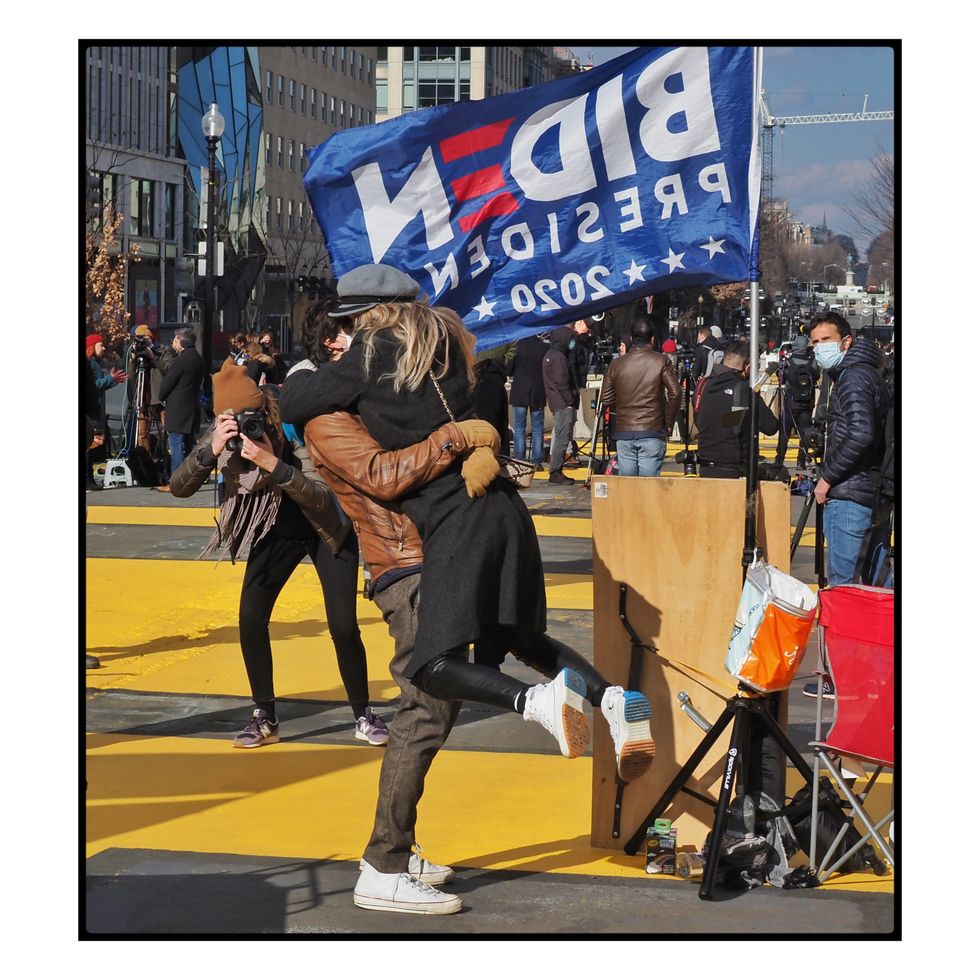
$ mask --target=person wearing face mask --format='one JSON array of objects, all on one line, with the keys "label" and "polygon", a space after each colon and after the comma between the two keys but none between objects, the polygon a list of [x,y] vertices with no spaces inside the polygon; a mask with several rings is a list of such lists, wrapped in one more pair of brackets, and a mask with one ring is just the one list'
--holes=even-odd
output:
[{"label": "person wearing face mask", "polygon": [[[746,475],[751,447],[750,413],[745,411],[739,426],[725,426],[721,419],[736,406],[748,406],[751,388],[748,382],[751,355],[748,343],[739,342],[725,348],[721,364],[700,382],[694,400],[695,416],[698,428],[698,451],[702,478],[737,478]],[[759,431],[771,436],[778,431],[779,422],[758,392],[753,397],[757,398]]]},{"label": "person wearing face mask", "polygon": [[832,384],[828,407],[826,443],[815,493],[818,504],[824,505],[823,525],[827,548],[828,582],[831,587],[855,582],[860,577],[871,583],[870,570],[857,567],[864,537],[870,527],[885,445],[885,422],[890,402],[883,374],[881,353],[870,340],[854,338],[847,320],[835,313],[818,314],[810,323],[809,334],[816,364],[829,378]]}]

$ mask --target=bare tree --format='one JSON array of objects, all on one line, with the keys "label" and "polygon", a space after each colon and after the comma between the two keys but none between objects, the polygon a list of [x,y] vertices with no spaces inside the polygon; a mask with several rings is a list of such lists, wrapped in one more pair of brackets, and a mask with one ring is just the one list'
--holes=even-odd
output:
[{"label": "bare tree", "polygon": [[101,235],[89,230],[85,241],[86,263],[86,326],[88,332],[100,332],[105,334],[107,346],[111,348],[121,343],[127,337],[127,325],[131,315],[127,312],[125,290],[126,272],[130,263],[140,261],[138,244],[132,243],[124,253],[116,239],[124,215],[109,202],[103,210]]},{"label": "bare tree", "polygon": [[871,174],[862,182],[854,196],[853,204],[844,209],[860,231],[877,242],[879,250],[892,253],[894,248],[894,156],[877,143],[877,152],[871,161]]},{"label": "bare tree", "polygon": [[267,268],[271,266],[281,269],[286,285],[284,292],[284,313],[287,317],[291,331],[295,335],[295,316],[296,308],[303,294],[293,283],[307,275],[314,269],[327,263],[327,255],[319,227],[310,214],[301,224],[299,230],[275,236],[270,229],[266,242],[268,253]]}]

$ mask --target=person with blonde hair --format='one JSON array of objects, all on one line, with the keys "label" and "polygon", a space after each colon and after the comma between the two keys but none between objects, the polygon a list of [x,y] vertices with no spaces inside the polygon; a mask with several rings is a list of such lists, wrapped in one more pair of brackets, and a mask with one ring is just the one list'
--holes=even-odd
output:
[{"label": "person with blonde hair", "polygon": [[[514,485],[495,478],[484,491],[481,478],[500,469],[493,452],[481,446],[399,501],[400,509],[414,522],[423,540],[424,560],[419,587],[418,630],[406,676],[425,693],[442,700],[472,700],[519,713],[552,733],[565,757],[579,756],[589,748],[590,729],[584,701],[600,708],[611,729],[619,775],[628,781],[644,773],[653,760],[649,704],[642,694],[611,686],[582,656],[547,635],[543,566],[532,519]],[[354,330],[348,355],[313,372],[295,373],[283,390],[282,420],[299,426],[316,417],[338,411],[355,412],[384,450],[400,449],[421,441],[447,422],[473,417],[473,337],[453,310],[430,306],[413,278],[387,265],[364,265],[345,274],[338,282],[339,304],[330,315],[352,317]],[[549,684],[526,685],[496,669],[509,652],[552,679]],[[475,663],[468,662],[469,644],[474,644]]]}]

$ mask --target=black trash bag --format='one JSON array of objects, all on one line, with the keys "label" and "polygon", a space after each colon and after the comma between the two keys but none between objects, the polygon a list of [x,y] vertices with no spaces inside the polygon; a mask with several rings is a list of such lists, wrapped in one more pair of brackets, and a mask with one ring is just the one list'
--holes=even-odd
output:
[{"label": "black trash bag", "polygon": [[[819,807],[815,855],[809,855],[810,864],[818,868],[827,851],[848,819],[843,809],[844,802],[837,793],[828,777],[821,777],[819,783]],[[797,840],[808,849],[811,835],[812,785],[807,785],[798,791],[785,811]],[[879,875],[887,874],[887,867],[881,860],[870,843],[866,843],[863,847],[848,859],[838,870],[843,873],[868,873]],[[839,857],[859,841],[862,835],[851,825],[835,852]]]},{"label": "black trash bag", "polygon": [[[744,890],[754,888],[767,882],[782,888],[813,887],[817,882],[814,875],[806,869],[793,869],[788,862],[800,849],[791,825],[781,809],[772,798],[762,791],[735,797],[729,807],[726,830],[723,836],[717,873],[724,888],[731,890]],[[704,854],[709,849],[711,836],[710,832],[704,846]]]}]

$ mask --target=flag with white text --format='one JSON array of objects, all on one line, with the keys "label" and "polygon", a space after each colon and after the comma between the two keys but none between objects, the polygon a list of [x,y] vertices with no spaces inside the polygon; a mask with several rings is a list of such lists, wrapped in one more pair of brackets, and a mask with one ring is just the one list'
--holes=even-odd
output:
[{"label": "flag with white text", "polygon": [[339,132],[312,151],[304,184],[325,238],[335,277],[365,263],[384,262],[414,276],[434,304],[456,309],[483,349],[665,290],[758,278],[758,211],[761,175],[758,148],[758,101],[762,53],[751,47],[640,48],[590,71],[498,97],[418,110],[373,126]]}]

